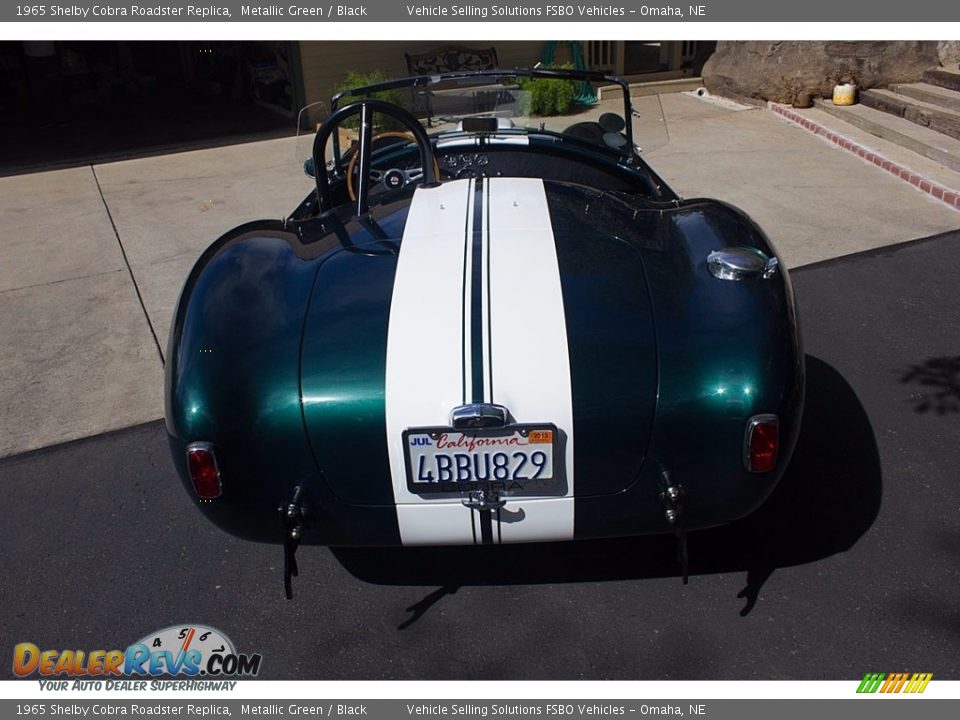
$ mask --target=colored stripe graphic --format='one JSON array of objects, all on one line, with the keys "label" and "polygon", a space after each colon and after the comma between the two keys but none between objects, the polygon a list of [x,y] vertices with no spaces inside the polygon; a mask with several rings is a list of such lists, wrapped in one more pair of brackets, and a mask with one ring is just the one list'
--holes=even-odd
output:
[{"label": "colored stripe graphic", "polygon": [[911,693],[923,693],[932,678],[932,673],[914,673],[908,686],[904,692]]},{"label": "colored stripe graphic", "polygon": [[907,677],[907,673],[892,673],[884,684],[880,692],[889,693],[899,692]]},{"label": "colored stripe graphic", "polygon": [[932,673],[904,673],[869,673],[865,674],[856,692],[865,694],[878,693],[885,694],[908,693],[916,694],[924,692],[932,677]]}]

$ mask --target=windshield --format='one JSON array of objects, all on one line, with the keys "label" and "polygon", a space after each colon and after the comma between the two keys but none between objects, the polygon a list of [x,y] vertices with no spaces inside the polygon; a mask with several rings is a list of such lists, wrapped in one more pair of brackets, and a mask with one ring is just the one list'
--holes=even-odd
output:
[{"label": "windshield", "polygon": [[[405,106],[433,131],[454,130],[463,119],[481,117],[495,117],[511,121],[502,125],[530,129],[553,125],[562,130],[573,118],[601,104],[598,86],[623,84],[622,80],[587,71],[533,69],[504,71],[499,70],[420,76],[347,89],[334,96],[331,110],[366,97],[374,97]],[[603,105],[624,120],[629,135],[630,123],[622,89],[618,87],[622,91],[613,93]]]},{"label": "windshield", "polygon": [[[612,132],[624,136],[627,147],[637,145],[636,113],[632,111],[629,85],[622,79],[591,71],[539,69],[526,70],[516,69],[440,74],[407,78],[347,89],[333,96],[330,111],[364,98],[372,97],[399,105],[411,111],[430,134],[469,130],[471,121],[482,118],[498,118],[498,132],[508,132],[512,129],[574,134],[586,138]],[[639,118],[643,121],[643,132],[651,138],[641,150],[666,143],[666,130],[658,100],[652,117]],[[378,131],[400,130],[387,122]]]},{"label": "windshield", "polygon": [[[321,121],[338,109],[363,99],[374,98],[408,109],[430,136],[455,138],[461,132],[493,133],[505,139],[531,131],[571,136],[593,145],[626,155],[663,146],[669,140],[658,95],[631,98],[629,85],[620,78],[589,71],[536,69],[530,70],[516,69],[436,74],[365,84],[361,76],[356,84],[334,95],[329,105],[317,103],[302,110],[299,129],[298,154],[302,163],[310,156],[310,136]],[[325,160],[328,169],[345,165],[356,142],[359,117],[355,115],[344,119],[326,147]],[[373,119],[375,136],[382,141],[401,141],[406,129],[397,119],[375,112]]]},{"label": "windshield", "polygon": [[[350,75],[329,104],[315,103],[301,110],[298,125],[297,159],[308,175],[315,178],[314,141],[317,131],[333,114],[340,113],[339,123],[330,133],[319,162],[331,176],[342,177],[350,171],[359,142],[360,113],[344,115],[342,111],[360,101],[372,99],[409,112],[404,123],[396,113],[371,111],[372,139],[375,155],[395,144],[411,148],[414,138],[405,122],[419,125],[432,140],[436,151],[485,137],[500,143],[527,143],[528,133],[576,139],[572,146],[585,144],[612,156],[627,159],[667,144],[668,136],[659,95],[631,96],[631,89],[623,79],[586,70],[496,70],[425,75],[368,84],[363,76]],[[460,176],[449,168],[441,167],[441,177]]]}]

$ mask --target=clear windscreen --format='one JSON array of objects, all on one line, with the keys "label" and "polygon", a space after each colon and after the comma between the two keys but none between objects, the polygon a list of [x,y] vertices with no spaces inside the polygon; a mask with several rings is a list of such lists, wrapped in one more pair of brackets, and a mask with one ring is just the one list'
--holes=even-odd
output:
[{"label": "clear windscreen", "polygon": [[297,121],[295,151],[295,161],[307,174],[313,176],[314,172],[312,166],[313,160],[312,156],[315,136],[321,124],[329,116],[328,105],[321,101],[307,105],[299,111]]},{"label": "clear windscreen", "polygon": [[633,117],[633,137],[634,143],[640,153],[646,153],[666,146],[670,140],[668,126],[661,99],[659,93],[632,97],[631,102]]},{"label": "clear windscreen", "polygon": [[[431,136],[480,131],[507,136],[533,130],[576,137],[589,143],[628,152],[630,138],[638,151],[645,152],[667,145],[669,137],[660,99],[657,95],[634,97],[625,105],[622,88],[616,84],[561,77],[529,77],[505,73],[472,77],[436,78],[403,84],[398,81],[352,91],[339,98],[336,106],[340,108],[366,98],[382,100],[408,110]],[[301,110],[298,121],[297,160],[301,165],[312,158],[314,134],[329,114],[329,105],[318,101]],[[334,161],[346,162],[358,136],[358,115],[344,119],[332,135],[325,152],[325,165],[332,168]],[[407,129],[394,118],[374,113],[374,136],[397,136]]]}]

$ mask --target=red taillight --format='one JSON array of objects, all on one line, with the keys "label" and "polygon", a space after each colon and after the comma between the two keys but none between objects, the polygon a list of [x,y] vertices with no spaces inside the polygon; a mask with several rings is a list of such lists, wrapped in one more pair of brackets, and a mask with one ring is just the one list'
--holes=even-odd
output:
[{"label": "red taillight", "polygon": [[745,438],[744,457],[744,464],[748,471],[758,473],[768,472],[774,469],[776,463],[778,448],[778,420],[777,415],[756,415],[748,421]]},{"label": "red taillight", "polygon": [[221,484],[220,475],[212,445],[208,443],[191,443],[187,449],[187,456],[189,473],[198,497],[202,499],[213,499],[221,496]]}]

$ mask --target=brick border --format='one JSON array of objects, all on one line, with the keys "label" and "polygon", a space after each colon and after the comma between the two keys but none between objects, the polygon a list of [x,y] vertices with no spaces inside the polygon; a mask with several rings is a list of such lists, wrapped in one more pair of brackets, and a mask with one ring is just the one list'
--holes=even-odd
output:
[{"label": "brick border", "polygon": [[768,108],[785,119],[808,130],[847,151],[852,153],[910,184],[920,191],[946,204],[953,209],[960,211],[960,191],[940,184],[907,168],[843,136],[838,134],[781,104],[769,102]]}]

